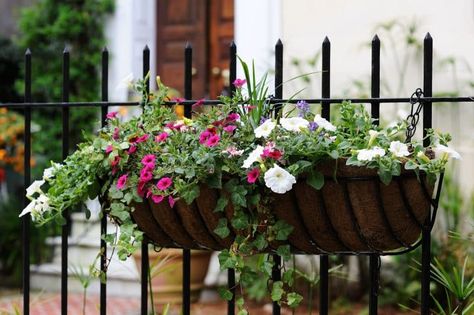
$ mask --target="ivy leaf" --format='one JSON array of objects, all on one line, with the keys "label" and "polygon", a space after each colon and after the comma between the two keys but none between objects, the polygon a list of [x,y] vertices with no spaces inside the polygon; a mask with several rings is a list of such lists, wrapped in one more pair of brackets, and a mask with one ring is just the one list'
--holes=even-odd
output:
[{"label": "ivy leaf", "polygon": [[391,172],[385,170],[379,169],[378,172],[379,177],[382,182],[386,185],[389,185],[392,179],[392,175]]},{"label": "ivy leaf", "polygon": [[307,179],[307,183],[314,188],[318,190],[319,190],[323,187],[324,183],[324,177],[322,173],[318,172],[315,171],[314,173],[313,171]]},{"label": "ivy leaf", "polygon": [[282,281],[290,286],[292,286],[294,281],[294,269],[289,269],[285,271],[284,270],[282,277]]},{"label": "ivy leaf", "polygon": [[207,182],[210,188],[221,189],[222,187],[222,173],[220,172],[215,172],[212,176],[208,177]]},{"label": "ivy leaf", "polygon": [[276,253],[284,259],[284,261],[288,261],[291,257],[290,246],[288,245],[282,245],[277,248]]},{"label": "ivy leaf", "polygon": [[283,282],[281,281],[276,281],[275,283],[274,281],[272,288],[271,297],[272,301],[280,301],[282,297],[284,292],[283,287]]},{"label": "ivy leaf", "polygon": [[253,244],[256,248],[256,249],[260,251],[267,247],[268,243],[265,238],[263,234],[258,234],[253,242]]},{"label": "ivy leaf", "polygon": [[270,277],[272,273],[273,263],[272,261],[265,260],[261,265],[259,269],[265,274],[265,275]]},{"label": "ivy leaf", "polygon": [[289,235],[290,235],[294,228],[283,220],[278,220],[273,227],[273,229],[276,233],[275,239],[281,241],[287,240]]},{"label": "ivy leaf", "polygon": [[303,297],[297,293],[293,292],[287,294],[287,303],[290,308],[294,308],[298,306],[302,300],[303,298]]},{"label": "ivy leaf", "polygon": [[236,258],[230,254],[229,250],[225,249],[226,250],[221,251],[218,256],[220,267],[221,270],[230,269],[235,267],[236,265]]},{"label": "ivy leaf", "polygon": [[248,315],[248,311],[244,309],[240,309],[237,314],[238,315]]},{"label": "ivy leaf", "polygon": [[183,190],[181,196],[185,201],[188,205],[192,203],[199,195],[200,194],[200,190],[198,185],[194,185],[187,189]]},{"label": "ivy leaf", "polygon": [[228,203],[228,199],[224,197],[220,197],[217,201],[216,208],[215,206],[214,212],[222,212],[224,210]]},{"label": "ivy leaf", "polygon": [[405,167],[406,170],[410,170],[417,169],[418,167],[418,165],[412,161],[410,161],[410,160],[406,162],[404,167]]},{"label": "ivy leaf", "polygon": [[232,220],[232,226],[237,229],[243,229],[247,228],[249,224],[249,220],[248,216],[245,212],[241,211],[236,211]]},{"label": "ivy leaf", "polygon": [[229,228],[227,227],[227,223],[228,223],[226,218],[222,218],[220,219],[219,219],[217,227],[215,228],[213,232],[223,239],[229,236],[230,232]]},{"label": "ivy leaf", "polygon": [[221,298],[226,300],[229,301],[232,299],[233,295],[231,291],[227,289],[223,288],[218,288],[218,292]]}]

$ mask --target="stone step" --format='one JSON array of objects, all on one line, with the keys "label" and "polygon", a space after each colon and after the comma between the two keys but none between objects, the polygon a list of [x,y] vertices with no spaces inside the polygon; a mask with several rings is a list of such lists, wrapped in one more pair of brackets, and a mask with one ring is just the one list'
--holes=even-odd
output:
[{"label": "stone step", "polygon": [[[134,266],[132,270],[128,271],[124,268],[113,268],[113,262],[108,272],[107,285],[107,296],[140,297],[140,283],[137,270]],[[54,264],[41,264],[43,265],[31,266],[31,288],[47,292],[60,292],[61,286],[61,270],[60,265]],[[68,292],[73,292],[82,293],[84,289],[78,277],[72,268],[68,272]],[[92,278],[87,290],[87,294],[100,294],[100,281],[96,278]],[[88,275],[88,268],[83,268],[84,273]]]}]

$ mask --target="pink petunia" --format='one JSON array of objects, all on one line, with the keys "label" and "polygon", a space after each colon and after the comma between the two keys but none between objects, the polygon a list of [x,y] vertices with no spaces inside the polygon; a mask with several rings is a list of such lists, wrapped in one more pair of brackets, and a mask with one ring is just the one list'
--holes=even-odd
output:
[{"label": "pink petunia", "polygon": [[206,99],[199,99],[197,102],[192,105],[193,110],[194,109],[198,107],[202,106],[205,100]]},{"label": "pink petunia", "polygon": [[157,185],[158,189],[162,190],[166,190],[168,188],[172,185],[172,179],[169,177],[162,177],[157,183]]},{"label": "pink petunia", "polygon": [[136,144],[137,143],[145,142],[149,137],[149,136],[150,135],[146,134],[142,136],[137,138],[136,140]]},{"label": "pink petunia", "polygon": [[161,143],[159,142],[164,142],[168,137],[169,136],[167,132],[163,132],[161,133],[155,137],[155,142]]},{"label": "pink petunia", "polygon": [[164,199],[164,196],[160,195],[152,195],[151,198],[153,202],[157,204],[161,203]]},{"label": "pink petunia", "polygon": [[246,80],[244,79],[240,79],[238,78],[234,80],[233,85],[237,88],[241,88],[246,82]]},{"label": "pink petunia", "polygon": [[200,134],[199,139],[199,143],[202,144],[206,143],[208,140],[208,139],[214,134],[209,131],[210,130],[206,130]]},{"label": "pink petunia", "polygon": [[168,201],[171,208],[173,208],[175,203],[175,199],[170,195],[168,198]]},{"label": "pink petunia", "polygon": [[208,138],[205,144],[208,147],[213,147],[217,145],[220,139],[219,135],[215,134],[217,135],[214,135]]},{"label": "pink petunia", "polygon": [[153,179],[153,174],[150,169],[149,169],[145,167],[140,172],[140,181],[147,182]]},{"label": "pink petunia", "polygon": [[265,148],[262,153],[261,157],[266,158],[271,158],[277,160],[279,160],[282,156],[283,155],[281,151],[277,149],[271,148],[273,149]]},{"label": "pink petunia", "polygon": [[155,155],[153,154],[149,154],[145,155],[142,159],[141,162],[143,165],[154,164],[156,159]]},{"label": "pink petunia", "polygon": [[233,131],[238,127],[234,125],[230,125],[226,126],[222,129],[228,133],[231,133],[229,134],[233,133]]},{"label": "pink petunia", "polygon": [[127,180],[128,176],[127,174],[123,174],[125,175],[120,176],[117,183],[117,188],[121,190],[122,189],[125,187]]},{"label": "pink petunia", "polygon": [[120,129],[117,127],[115,127],[112,137],[115,141],[116,140],[119,139],[119,135]]},{"label": "pink petunia", "polygon": [[236,113],[231,113],[227,116],[226,120],[229,122],[233,122],[236,121],[240,119],[240,115]]},{"label": "pink petunia", "polygon": [[260,173],[260,169],[259,168],[255,168],[253,169],[247,173],[247,182],[251,184],[255,183],[259,177]]},{"label": "pink petunia", "polygon": [[128,150],[127,152],[128,154],[132,154],[136,152],[137,148],[136,145],[131,145]]},{"label": "pink petunia", "polygon": [[111,162],[111,166],[114,167],[118,165],[121,159],[120,156],[115,156],[114,160]]},{"label": "pink petunia", "polygon": [[139,182],[137,186],[137,192],[139,196],[143,198],[145,195],[146,191],[145,186],[146,186],[146,182],[140,181]]},{"label": "pink petunia", "polygon": [[118,112],[114,111],[116,112],[113,112],[107,113],[106,118],[109,119],[113,119],[117,117]]},{"label": "pink petunia", "polygon": [[106,154],[110,154],[113,150],[113,146],[112,145],[108,145],[105,151]]}]

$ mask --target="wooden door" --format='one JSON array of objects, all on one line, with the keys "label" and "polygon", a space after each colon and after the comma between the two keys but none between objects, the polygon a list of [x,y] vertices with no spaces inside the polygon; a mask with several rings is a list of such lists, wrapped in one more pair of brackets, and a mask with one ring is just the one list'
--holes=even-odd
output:
[{"label": "wooden door", "polygon": [[193,48],[193,98],[214,97],[219,96],[228,84],[229,45],[234,35],[233,27],[234,5],[233,0],[157,0],[157,73],[165,84],[178,90],[183,96],[184,56],[184,47],[186,42],[190,42]]}]

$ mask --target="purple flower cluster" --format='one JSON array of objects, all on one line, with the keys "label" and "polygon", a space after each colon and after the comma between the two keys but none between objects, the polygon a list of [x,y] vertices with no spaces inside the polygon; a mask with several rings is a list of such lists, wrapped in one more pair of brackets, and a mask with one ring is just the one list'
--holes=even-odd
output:
[{"label": "purple flower cluster", "polygon": [[315,131],[319,126],[316,122],[310,122],[309,125],[309,130],[311,131]]},{"label": "purple flower cluster", "polygon": [[302,100],[301,100],[296,103],[296,108],[298,109],[300,118],[301,117],[304,117],[310,110],[309,105],[306,101]]}]

